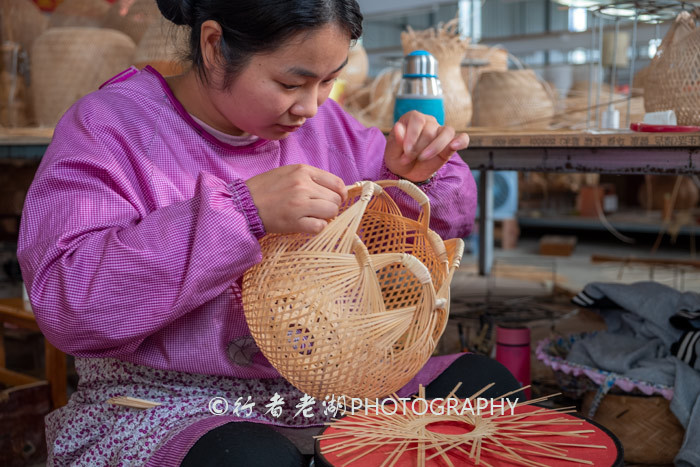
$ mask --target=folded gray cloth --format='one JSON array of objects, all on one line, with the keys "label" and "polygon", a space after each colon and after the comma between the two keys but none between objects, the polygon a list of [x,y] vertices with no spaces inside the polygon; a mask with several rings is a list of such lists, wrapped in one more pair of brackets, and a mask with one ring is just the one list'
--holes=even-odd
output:
[{"label": "folded gray cloth", "polygon": [[700,466],[700,409],[700,351],[700,295],[692,292],[681,292],[657,282],[641,282],[633,284],[589,283],[572,301],[577,305],[598,310],[607,324],[607,330],[574,343],[567,357],[569,361],[616,373],[623,377],[673,387],[674,395],[670,405],[671,410],[686,430],[683,444],[675,460],[676,465],[685,467]]}]

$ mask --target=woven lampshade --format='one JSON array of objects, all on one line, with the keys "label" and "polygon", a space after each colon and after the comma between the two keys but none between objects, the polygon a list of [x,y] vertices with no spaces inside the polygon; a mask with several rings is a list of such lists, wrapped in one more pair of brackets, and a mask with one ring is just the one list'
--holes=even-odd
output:
[{"label": "woven lampshade", "polygon": [[49,23],[49,27],[100,27],[110,6],[105,0],[63,0],[50,15]]},{"label": "woven lampshade", "polygon": [[50,28],[35,41],[31,58],[33,102],[37,121],[42,126],[54,126],[63,114],[77,99],[97,89],[104,82],[130,66],[135,46],[129,37],[118,31],[98,28],[78,27]]},{"label": "woven lampshade", "polygon": [[123,32],[133,39],[135,44],[139,43],[150,25],[162,16],[158,8],[155,0],[119,0],[110,7],[105,16],[101,27],[113,29]]},{"label": "woven lampshade", "polygon": [[151,23],[136,48],[133,61],[135,66],[142,68],[146,65],[150,65],[165,76],[180,74],[184,68],[180,59],[180,55],[187,47],[191,28],[184,26],[177,26],[162,17]]},{"label": "woven lampshade", "polygon": [[698,70],[700,70],[700,29],[695,26],[697,16],[684,11],[676,19],[664,38],[649,66],[649,70],[646,74],[644,84],[644,94],[645,108],[647,112],[674,110],[679,125],[700,125],[700,87],[698,83]]},{"label": "woven lampshade", "polygon": [[[349,197],[339,216],[334,219],[316,236],[302,234],[268,235],[261,240],[263,260],[246,273],[243,279],[243,303],[248,326],[263,354],[280,373],[297,388],[312,396],[381,397],[393,393],[410,381],[430,357],[446,325],[449,308],[449,284],[462,256],[463,244],[461,239],[443,240],[429,228],[430,208],[428,197],[411,182],[402,181],[359,182],[349,190]],[[398,187],[416,200],[423,209],[417,220],[405,218],[384,189],[390,186]]]},{"label": "woven lampshade", "polygon": [[474,107],[473,126],[496,127],[536,128],[547,128],[554,113],[554,102],[546,87],[537,77],[533,70],[529,69],[502,71],[489,71],[481,74],[474,91]]}]

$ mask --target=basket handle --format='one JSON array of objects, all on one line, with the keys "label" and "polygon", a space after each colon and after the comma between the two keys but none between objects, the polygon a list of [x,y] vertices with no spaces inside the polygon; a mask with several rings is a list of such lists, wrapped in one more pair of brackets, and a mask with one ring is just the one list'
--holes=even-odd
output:
[{"label": "basket handle", "polygon": [[385,267],[391,264],[399,263],[415,276],[418,281],[427,293],[427,298],[432,301],[432,310],[445,309],[446,299],[437,298],[430,271],[417,257],[406,253],[388,253],[370,254],[360,238],[356,236],[354,241],[353,248],[358,264],[362,267],[369,267],[374,271]]},{"label": "basket handle", "polygon": [[[366,186],[366,184],[373,184],[378,188],[371,192],[370,196],[380,195],[382,189],[388,187],[395,187],[399,189],[415,200],[421,209],[417,220],[421,227],[421,233],[427,237],[431,246],[439,258],[441,262],[448,263],[448,256],[444,245],[439,235],[429,229],[430,215],[430,201],[427,195],[417,186],[408,180],[401,179],[399,180],[361,181],[347,187],[350,196],[357,190]],[[368,192],[363,188],[363,194]]]}]

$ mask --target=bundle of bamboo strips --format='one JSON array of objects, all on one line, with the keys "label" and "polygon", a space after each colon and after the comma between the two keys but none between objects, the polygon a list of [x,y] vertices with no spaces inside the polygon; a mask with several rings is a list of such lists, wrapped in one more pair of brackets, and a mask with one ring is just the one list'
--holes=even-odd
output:
[{"label": "bundle of bamboo strips", "polygon": [[[615,444],[612,440],[605,440],[605,444],[595,444],[589,440],[596,432],[585,420],[568,415],[575,412],[574,406],[555,409],[542,408],[535,406],[553,396],[548,396],[516,403],[510,412],[498,413],[467,411],[461,415],[447,410],[460,384],[438,404],[426,401],[424,387],[420,387],[417,397],[421,407],[414,409],[415,403],[404,404],[411,409],[396,413],[356,414],[329,422],[329,428],[317,437],[320,441],[317,450],[324,456],[333,455],[339,458],[343,465],[360,465],[363,459],[380,449],[384,458],[383,466],[395,466],[402,458],[410,461],[410,465],[425,466],[430,460],[432,465],[455,465],[453,454],[458,455],[462,466],[468,458],[469,464],[498,465],[502,463],[530,466],[544,466],[543,460],[565,461],[575,465],[593,465],[593,461],[583,458],[575,458],[568,451],[575,448],[578,453],[609,448]],[[464,426],[462,433],[440,432],[437,427],[442,423]],[[477,406],[478,397],[495,384],[491,383],[467,399],[471,407]],[[525,388],[493,398],[505,402],[509,396]],[[400,407],[399,398],[394,395],[394,405]]]}]

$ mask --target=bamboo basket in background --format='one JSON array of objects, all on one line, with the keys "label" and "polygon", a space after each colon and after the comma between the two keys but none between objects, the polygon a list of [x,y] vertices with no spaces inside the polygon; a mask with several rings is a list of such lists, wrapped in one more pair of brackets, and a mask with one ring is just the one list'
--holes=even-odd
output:
[{"label": "bamboo basket in background", "polygon": [[681,12],[670,27],[649,66],[649,70],[645,77],[644,99],[646,112],[669,110],[674,110],[679,125],[700,125],[700,82],[697,77],[700,69],[700,30],[695,24],[700,10],[696,10],[692,14],[686,11]]},{"label": "bamboo basket in background", "polygon": [[104,0],[63,0],[50,15],[49,23],[49,27],[100,27],[110,7],[109,3]]},{"label": "bamboo basket in background", "polygon": [[463,79],[466,83],[473,100],[473,92],[479,77],[483,72],[492,71],[508,71],[508,53],[505,49],[498,47],[494,47],[478,44],[470,44],[466,51],[464,58],[465,61],[461,64],[461,71]]},{"label": "bamboo basket in background", "polygon": [[131,37],[135,44],[139,43],[150,25],[162,16],[158,8],[155,0],[117,0],[110,8],[105,16],[102,27],[120,31]]},{"label": "bamboo basket in background", "polygon": [[[341,208],[341,213],[316,236],[301,234],[267,235],[261,241],[263,260],[245,273],[242,287],[245,316],[252,335],[263,354],[280,373],[297,388],[314,397],[338,396],[375,398],[392,394],[409,382],[428,360],[445,328],[449,310],[449,284],[462,256],[463,244],[461,239],[443,240],[429,228],[430,208],[428,197],[417,187],[406,180],[377,182],[360,182],[350,187],[348,200]],[[406,218],[385,191],[395,187],[414,198],[422,208],[417,220]]]},{"label": "bamboo basket in background", "polygon": [[344,108],[365,126],[377,127],[389,132],[393,125],[393,113],[396,96],[401,78],[401,70],[394,68],[386,68],[379,73],[371,83],[360,88],[349,88],[344,101]]},{"label": "bamboo basket in background", "polygon": [[71,28],[50,28],[35,41],[31,57],[33,102],[37,121],[42,126],[54,126],[63,114],[77,99],[97,89],[105,81],[131,65],[135,47],[134,42],[125,34],[115,30],[96,28],[79,27]]},{"label": "bamboo basket in background", "polygon": [[133,60],[136,67],[141,68],[149,65],[156,69],[163,76],[179,75],[185,68],[180,58],[188,46],[191,28],[184,26],[176,26],[162,16],[150,24],[143,37],[136,47]]},{"label": "bamboo basket in background", "polygon": [[474,109],[473,126],[496,127],[512,127],[533,129],[542,128],[547,128],[555,112],[554,102],[551,93],[531,68],[505,71],[488,71],[481,74],[474,91]]},{"label": "bamboo basket in background", "polygon": [[566,128],[575,130],[596,127],[596,122],[600,122],[600,117],[596,120],[596,116],[609,106],[611,100],[614,109],[618,110],[620,117],[620,127],[625,127],[627,120],[629,99],[630,122],[642,121],[645,113],[643,95],[634,95],[630,98],[624,94],[612,93],[611,88],[608,84],[602,83],[599,92],[595,89],[596,83],[589,98],[589,81],[578,81],[573,84],[566,97],[560,101],[560,109],[552,120],[551,127],[557,129]]},{"label": "bamboo basket in background", "polygon": [[461,72],[461,63],[469,46],[469,39],[462,39],[457,32],[458,22],[454,19],[445,24],[441,24],[436,28],[431,28],[421,31],[415,31],[409,26],[407,31],[401,33],[401,39],[404,56],[415,50],[425,50],[432,54],[438,63],[438,77],[441,84],[444,97],[445,124],[452,126],[458,131],[464,131],[470,124],[472,117],[472,99]]},{"label": "bamboo basket in background", "polygon": [[30,0],[0,0],[0,43],[7,41],[18,43],[22,51],[29,53],[36,38],[40,36],[46,29],[48,25],[48,18],[42,14],[38,7]]},{"label": "bamboo basket in background", "polygon": [[361,42],[357,42],[351,46],[348,56],[348,61],[338,77],[346,82],[346,86],[350,89],[359,89],[364,85],[368,75],[369,69],[369,61],[367,53]]}]

